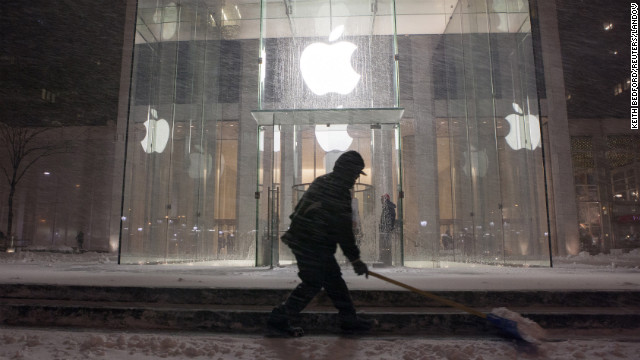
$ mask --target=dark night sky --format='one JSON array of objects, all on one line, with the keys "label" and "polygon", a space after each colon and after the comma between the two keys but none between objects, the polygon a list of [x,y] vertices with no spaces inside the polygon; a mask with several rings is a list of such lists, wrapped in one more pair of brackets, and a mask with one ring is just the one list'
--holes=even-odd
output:
[{"label": "dark night sky", "polygon": [[[616,84],[623,84],[630,75],[630,13],[629,2],[618,0],[558,0],[557,4],[564,70],[566,91],[570,98],[567,102],[568,118],[629,118],[629,89],[618,95],[613,94]],[[603,26],[608,23],[613,23],[613,29],[606,31]]]},{"label": "dark night sky", "polygon": [[[0,40],[3,51],[0,68],[2,78],[0,106],[1,121],[12,123],[40,124],[49,122],[67,125],[82,124],[105,124],[108,120],[116,121],[125,11],[125,0],[31,0],[27,1],[3,0],[0,13]],[[55,104],[40,99],[43,88],[56,94]]]}]

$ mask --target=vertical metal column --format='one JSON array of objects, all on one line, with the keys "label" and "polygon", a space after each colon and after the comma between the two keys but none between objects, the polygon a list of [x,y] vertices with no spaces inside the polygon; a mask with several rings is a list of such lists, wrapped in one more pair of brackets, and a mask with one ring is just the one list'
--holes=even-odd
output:
[{"label": "vertical metal column", "polygon": [[279,253],[278,249],[279,243],[279,198],[280,200],[279,191],[280,193],[279,186],[273,189],[269,186],[268,191],[268,227],[267,232],[269,237],[270,253],[270,267],[271,269],[279,264]]},{"label": "vertical metal column", "polygon": [[[375,209],[381,209],[375,213],[382,215],[383,209],[380,200],[382,195],[389,194],[392,200],[394,195],[393,180],[394,174],[392,164],[393,150],[393,136],[388,125],[379,125],[372,125],[372,169],[373,183],[375,187],[375,193],[374,197],[377,204]],[[397,240],[393,238],[393,232],[382,232],[378,221],[378,261],[384,266],[391,266],[393,257],[392,250],[394,247],[392,242]]]}]

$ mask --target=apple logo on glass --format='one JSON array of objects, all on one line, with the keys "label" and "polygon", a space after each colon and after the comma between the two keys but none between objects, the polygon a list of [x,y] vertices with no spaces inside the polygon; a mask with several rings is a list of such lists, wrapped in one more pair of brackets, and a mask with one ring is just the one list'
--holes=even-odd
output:
[{"label": "apple logo on glass", "polygon": [[[346,95],[353,91],[361,77],[351,66],[351,57],[353,53],[357,48],[356,44],[346,41],[342,41],[330,44],[320,42],[309,45],[303,51],[300,60],[300,71],[305,82],[312,92],[318,95],[324,95],[330,92]],[[340,25],[333,30],[329,37],[329,42],[334,42],[341,36],[344,30],[344,26]]]},{"label": "apple logo on glass", "polygon": [[151,108],[148,114],[148,118],[144,123],[146,130],[145,137],[140,143],[146,153],[162,153],[164,150],[169,140],[170,134],[170,127],[168,123],[165,119],[157,119],[157,111]]},{"label": "apple logo on glass", "polygon": [[325,152],[325,171],[330,173],[338,157],[348,150],[354,140],[348,133],[347,129],[348,125],[346,124],[335,124],[330,126],[326,125],[315,125],[315,135],[318,143]]},{"label": "apple logo on glass", "polygon": [[204,152],[202,147],[199,145],[194,145],[195,151],[189,153],[189,163],[188,174],[190,178],[195,179],[200,178],[204,178],[208,177],[210,173],[206,170],[211,169],[212,165],[212,156],[209,154]]},{"label": "apple logo on glass", "polygon": [[466,176],[470,176],[470,175],[483,177],[486,175],[489,161],[486,149],[479,151],[471,144],[470,149],[471,157],[468,150],[463,153],[465,162],[463,166],[463,170]]},{"label": "apple logo on glass", "polygon": [[540,144],[541,137],[540,134],[540,126],[538,117],[534,115],[524,115],[524,111],[515,103],[511,103],[516,114],[511,114],[505,117],[510,126],[509,132],[505,137],[507,144],[514,150],[524,149],[533,150],[537,148]]},{"label": "apple logo on glass", "polygon": [[162,30],[161,32],[163,40],[167,40],[172,38],[175,34],[177,29],[178,15],[178,6],[173,2],[171,2],[163,8],[158,7],[155,12],[152,18],[154,24],[157,24]]}]

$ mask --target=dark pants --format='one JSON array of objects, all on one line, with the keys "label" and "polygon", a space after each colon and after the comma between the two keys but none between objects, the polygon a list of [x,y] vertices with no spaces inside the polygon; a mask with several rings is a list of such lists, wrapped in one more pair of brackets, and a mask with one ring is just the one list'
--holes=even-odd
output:
[{"label": "dark pants", "polygon": [[391,232],[380,232],[379,254],[380,253],[379,257],[380,257],[379,261],[383,263],[383,264],[387,266],[392,266],[391,238]]},{"label": "dark pants", "polygon": [[340,317],[354,316],[356,312],[346,284],[342,277],[340,268],[335,258],[334,254],[328,254],[307,249],[300,251],[293,250],[296,259],[299,271],[298,275],[302,282],[292,292],[284,303],[273,310],[272,317],[288,318],[289,315],[295,315],[301,312],[320,291],[323,287],[327,294],[332,301],[334,306],[338,309]]}]

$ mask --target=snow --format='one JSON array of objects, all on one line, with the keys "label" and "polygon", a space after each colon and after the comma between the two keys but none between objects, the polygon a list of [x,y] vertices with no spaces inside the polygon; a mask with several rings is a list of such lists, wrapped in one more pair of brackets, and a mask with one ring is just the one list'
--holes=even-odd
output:
[{"label": "snow", "polygon": [[636,359],[640,346],[637,340],[595,339],[577,339],[568,341],[543,343],[539,345],[524,344],[497,338],[487,339],[396,337],[375,338],[371,337],[354,338],[334,336],[312,336],[292,339],[270,338],[259,336],[226,335],[193,333],[176,334],[160,333],[130,333],[99,331],[78,331],[51,329],[0,328],[0,359],[137,359],[142,360],[161,359],[219,359],[223,360],[240,359],[252,360],[293,359],[362,359],[373,360],[446,359],[450,360],[551,359],[565,360],[572,359]]},{"label": "snow", "polygon": [[[118,265],[115,254],[91,252],[80,254],[58,251],[27,251],[14,253],[0,253],[0,283],[114,286],[152,286],[238,288],[261,288],[290,289],[298,280],[295,266],[287,266],[270,269],[266,267],[239,267],[217,266],[213,263],[154,265]],[[554,258],[554,268],[493,266],[466,264],[441,263],[439,268],[384,268],[376,270],[384,275],[422,289],[433,291],[446,290],[640,290],[640,248],[624,254],[591,256],[586,253],[562,258]],[[343,272],[350,289],[369,290],[397,290],[397,286],[375,279],[356,276],[352,270],[345,266]]]},{"label": "snow", "polygon": [[492,309],[491,314],[513,321],[516,325],[518,335],[524,340],[534,344],[540,344],[543,340],[548,339],[545,330],[535,322],[530,319],[526,318],[515,312],[503,307]]},{"label": "snow", "polygon": [[[254,335],[200,333],[126,332],[100,329],[30,328],[1,326],[0,331],[0,359],[265,359],[366,359],[370,360],[403,359],[636,359],[640,349],[638,331],[617,332],[573,331],[569,333],[546,333],[553,342],[529,344],[496,338],[369,336],[356,338],[327,335],[315,335],[293,339],[266,338]],[[116,255],[91,252],[76,254],[60,251],[29,251],[13,253],[0,253],[0,283],[59,284],[113,286],[228,287],[292,289],[297,281],[295,267],[262,268],[217,266],[213,264],[149,265],[117,265]],[[381,273],[419,288],[431,290],[509,289],[558,290],[573,289],[596,290],[640,290],[640,249],[625,254],[595,255],[584,254],[554,259],[554,268],[523,268],[469,265],[441,264],[439,268],[414,269],[404,268],[376,269]],[[345,279],[351,289],[394,289],[393,285],[371,278],[357,277],[351,270],[344,268]]]}]

